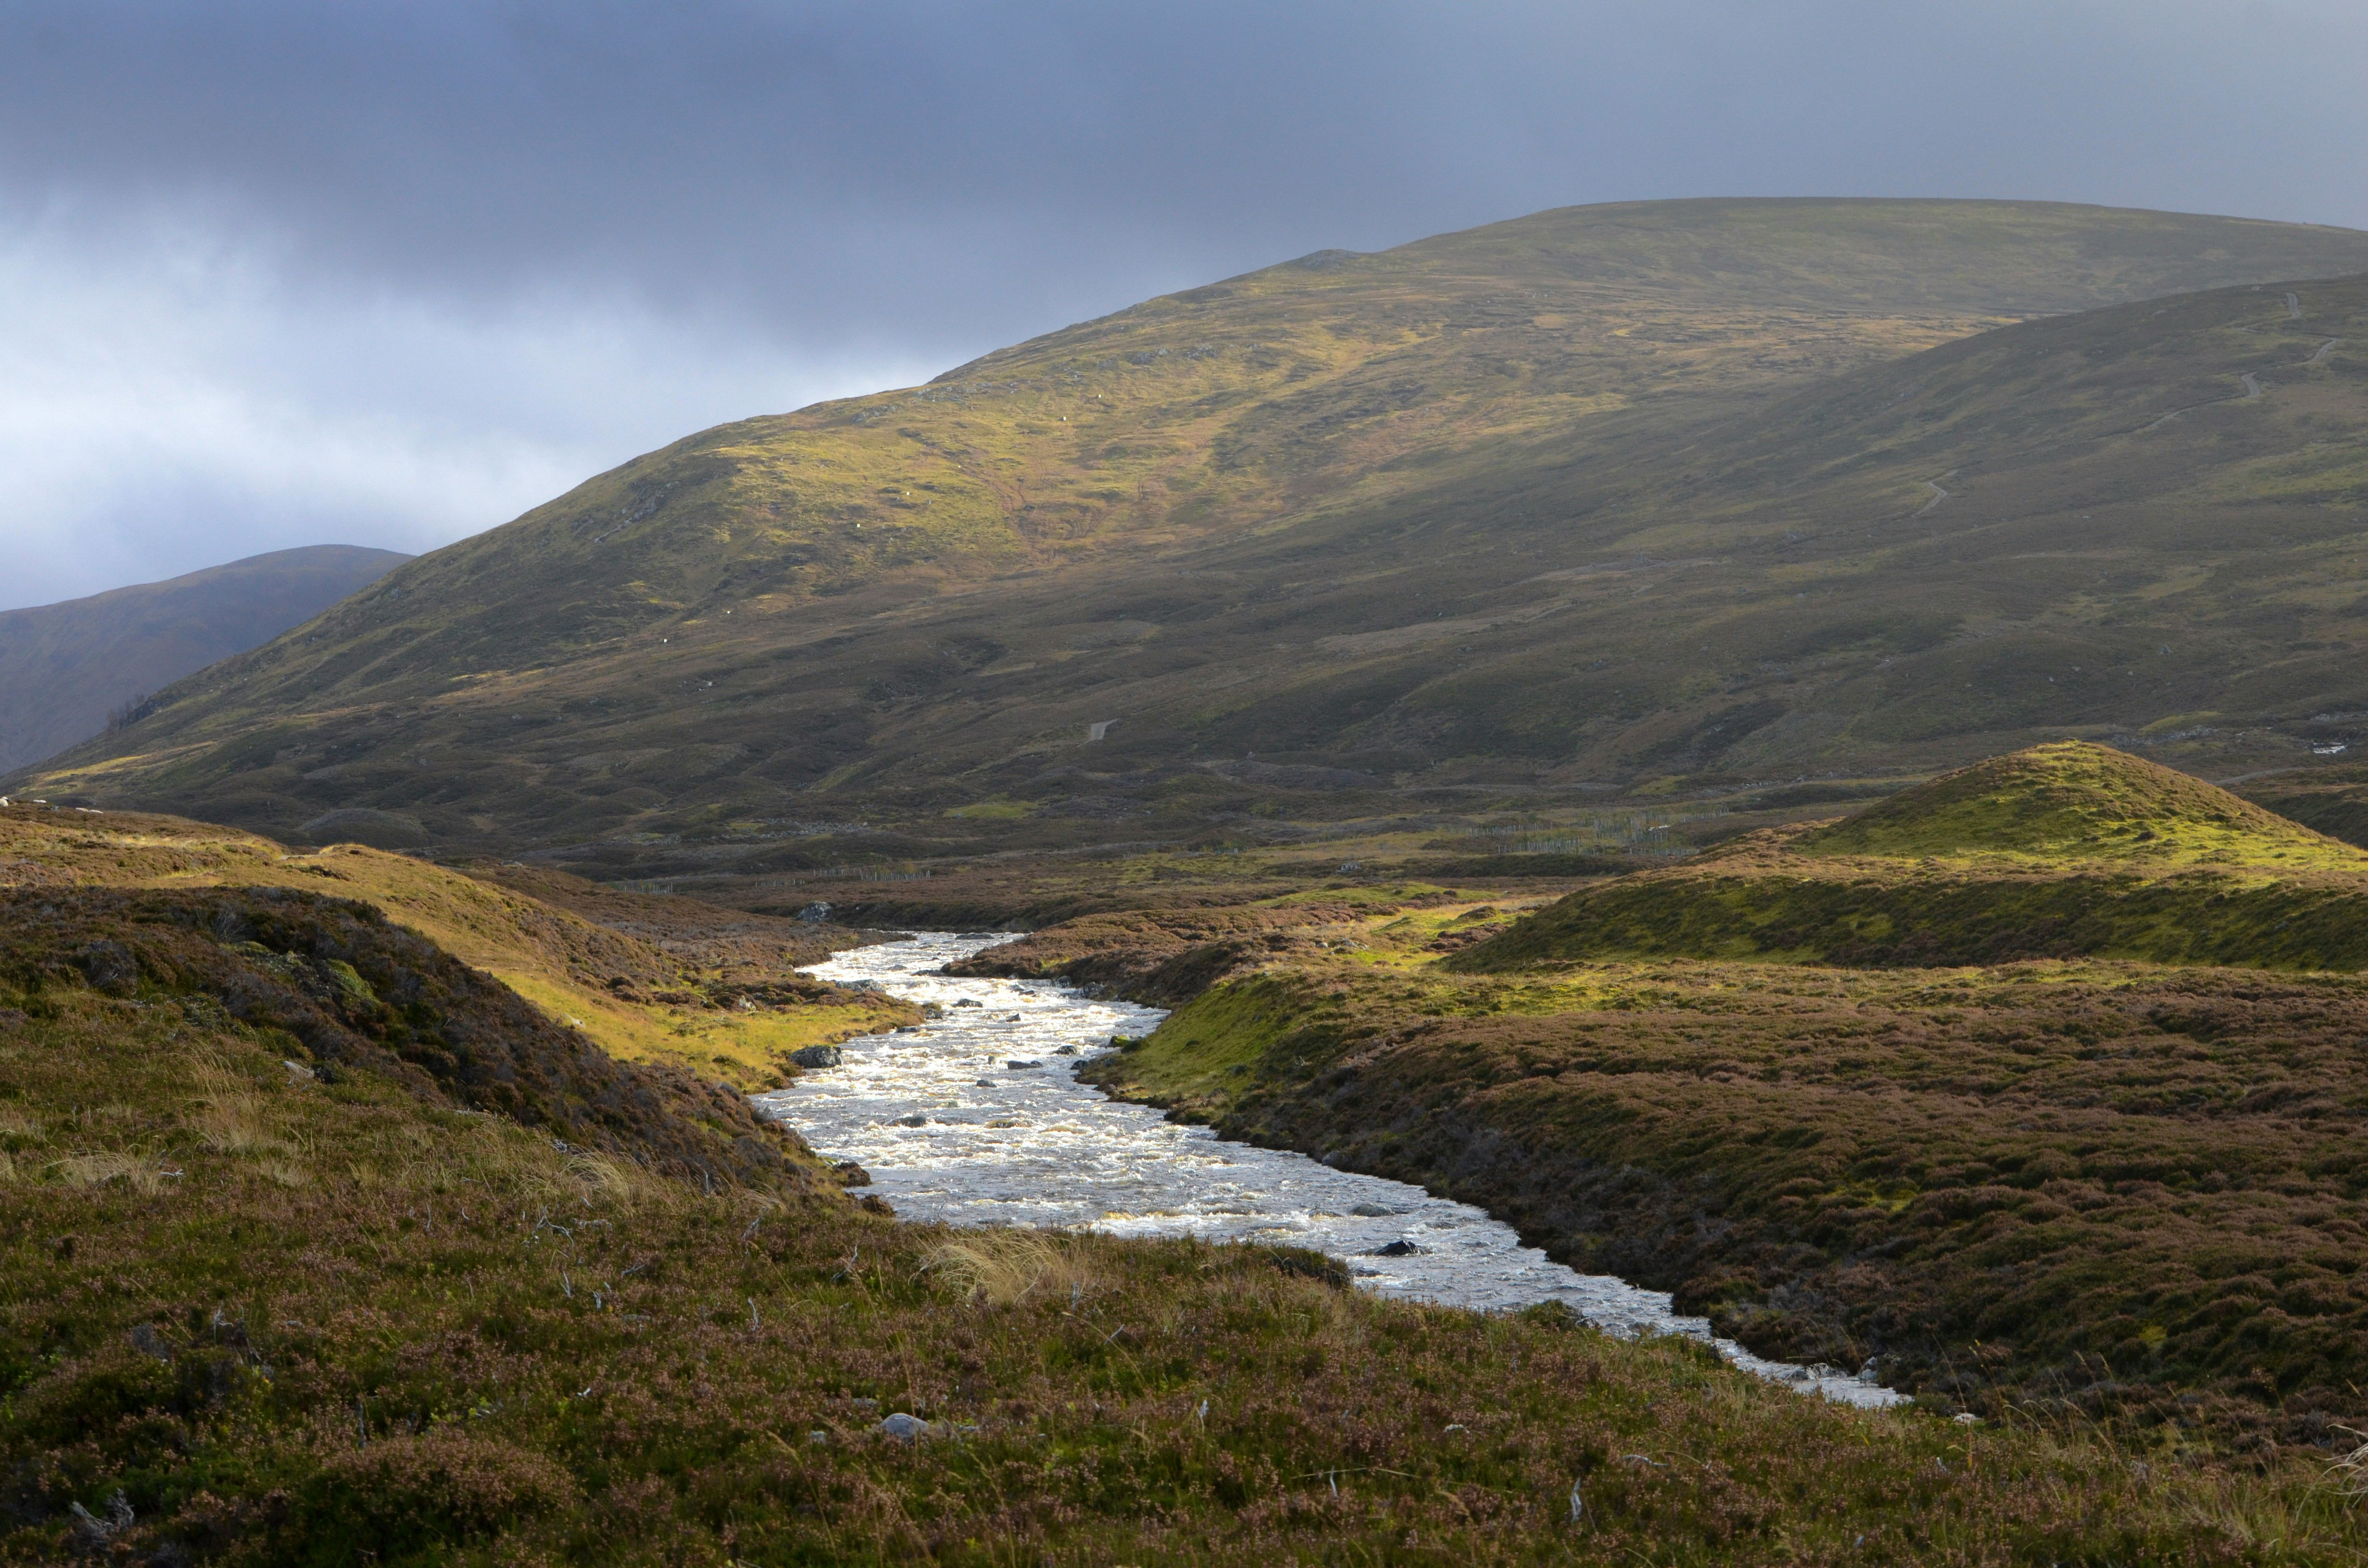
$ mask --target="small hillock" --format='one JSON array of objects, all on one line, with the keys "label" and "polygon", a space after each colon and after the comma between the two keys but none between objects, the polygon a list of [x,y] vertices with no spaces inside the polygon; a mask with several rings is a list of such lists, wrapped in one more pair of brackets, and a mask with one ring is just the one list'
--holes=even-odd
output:
[{"label": "small hillock", "polygon": [[2205,781],[2107,746],[2068,740],[1989,758],[1892,797],[1851,816],[1806,830],[1789,842],[1799,854],[1995,860],[2010,856],[2043,862],[2116,862],[2368,870],[2368,852],[2342,844]]},{"label": "small hillock", "polygon": [[85,887],[0,892],[0,1006],[17,1019],[53,1018],[68,994],[85,992],[165,1008],[279,1050],[295,1077],[332,1082],[359,1070],[404,1085],[427,1106],[495,1114],[577,1147],[701,1186],[796,1191],[827,1187],[829,1175],[794,1131],[756,1115],[747,1099],[671,1064],[622,1063],[579,1032],[554,1022],[516,994],[364,903],[272,887],[146,891]]},{"label": "small hillock", "polygon": [[2101,745],[2064,741],[1961,768],[1840,821],[1756,833],[1689,863],[1582,889],[1451,960],[1451,967],[1479,972],[1544,961],[1646,956],[1773,960],[1874,966],[1980,964],[2044,958],[2102,957],[2297,970],[2368,969],[2368,853],[2315,833],[2214,786]]},{"label": "small hillock", "polygon": [[667,1063],[747,1087],[778,1084],[793,1051],[916,1019],[916,1009],[879,994],[852,992],[790,972],[860,938],[852,933],[665,898],[596,888],[560,872],[487,865],[482,876],[353,843],[297,853],[260,835],[168,816],[54,810],[22,802],[0,809],[0,890],[109,887],[181,891],[199,887],[277,888],[359,901],[508,987],[552,1021],[573,1028],[620,1060]]}]

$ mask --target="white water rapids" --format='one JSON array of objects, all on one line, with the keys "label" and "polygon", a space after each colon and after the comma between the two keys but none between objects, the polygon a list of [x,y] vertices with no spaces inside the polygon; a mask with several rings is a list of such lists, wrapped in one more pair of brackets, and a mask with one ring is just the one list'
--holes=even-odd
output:
[{"label": "white water rapids", "polygon": [[1155,1108],[1115,1100],[1074,1078],[1076,1063],[1107,1050],[1110,1034],[1147,1034],[1165,1015],[1155,1009],[1092,999],[1060,983],[946,977],[940,967],[1010,937],[932,933],[843,952],[805,971],[841,983],[869,982],[897,996],[944,1010],[916,1029],[847,1041],[840,1066],[808,1071],[788,1088],[754,1096],[758,1110],[792,1124],[827,1158],[859,1162],[902,1217],[958,1224],[1087,1228],[1119,1236],[1190,1236],[1298,1244],[1344,1260],[1363,1287],[1385,1295],[1490,1311],[1559,1300],[1588,1322],[1616,1335],[1680,1334],[1706,1341],[1738,1368],[1849,1403],[1880,1407],[1901,1397],[1868,1379],[1760,1359],[1712,1334],[1706,1319],[1674,1314],[1669,1295],[1559,1266],[1481,1210],[1392,1180],[1336,1170],[1304,1155],[1223,1141],[1207,1128],[1170,1123]]}]

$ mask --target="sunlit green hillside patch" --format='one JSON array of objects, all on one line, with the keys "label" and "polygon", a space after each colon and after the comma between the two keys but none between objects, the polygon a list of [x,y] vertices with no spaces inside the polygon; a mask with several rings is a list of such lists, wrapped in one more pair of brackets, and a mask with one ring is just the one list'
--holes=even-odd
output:
[{"label": "sunlit green hillside patch", "polygon": [[1879,965],[1948,965],[2089,955],[2295,970],[2368,970],[2368,855],[2201,781],[2102,746],[2065,742],[1987,761],[1900,793],[1834,824],[1756,834],[1679,866],[1584,888],[1450,962],[1474,971],[1577,958],[1658,955]]},{"label": "sunlit green hillside patch", "polygon": [[627,1061],[671,1062],[753,1089],[780,1083],[795,1050],[918,1020],[918,1010],[881,994],[849,992],[790,971],[859,939],[854,934],[596,888],[562,873],[480,865],[481,876],[351,843],[298,854],[251,834],[165,816],[51,811],[21,804],[0,810],[0,888],[100,887],[170,890],[268,887],[359,899],[496,978],[545,1014]]},{"label": "sunlit green hillside patch", "polygon": [[2137,870],[2201,866],[2298,871],[2368,872],[2368,852],[2329,837],[2192,777],[2108,747],[2064,741],[1994,758],[1890,798],[1839,822],[1795,835],[1786,846],[1792,853],[2048,866],[2117,861]]}]

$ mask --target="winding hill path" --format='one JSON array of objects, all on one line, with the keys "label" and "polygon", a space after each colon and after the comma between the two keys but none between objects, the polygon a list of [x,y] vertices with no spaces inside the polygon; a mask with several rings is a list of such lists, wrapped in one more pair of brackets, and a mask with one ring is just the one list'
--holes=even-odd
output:
[{"label": "winding hill path", "polygon": [[1932,498],[1912,515],[1919,518],[1929,513],[1951,496],[1952,493],[1934,482],[1926,480],[1925,486],[1933,492]]}]

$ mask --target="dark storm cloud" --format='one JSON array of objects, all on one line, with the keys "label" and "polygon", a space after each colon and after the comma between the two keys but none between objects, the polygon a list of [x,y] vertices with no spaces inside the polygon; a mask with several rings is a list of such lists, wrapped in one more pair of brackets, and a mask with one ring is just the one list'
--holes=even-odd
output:
[{"label": "dark storm cloud", "polygon": [[1004,331],[1065,300],[1129,300],[1144,267],[1188,278],[1328,244],[1377,245],[1550,204],[1626,196],[1878,188],[2167,200],[2348,222],[2364,215],[2342,148],[2308,145],[2311,131],[2357,130],[2359,117],[2323,92],[2329,42],[2357,58],[2362,28],[2339,7],[2209,6],[1194,4],[887,5],[85,4],[15,8],[0,47],[0,178],[17,190],[194,200],[291,235],[314,264],[438,289],[506,290],[570,278],[621,279],[674,308],[750,310],[792,335],[958,331],[983,313]]},{"label": "dark storm cloud", "polygon": [[1366,249],[1565,202],[1704,194],[1904,194],[2044,197],[2362,223],[2368,203],[2353,158],[2368,117],[2344,85],[2368,60],[2368,26],[2351,5],[1896,4],[135,4],[82,1],[0,10],[1,365],[20,390],[0,395],[0,443],[40,441],[0,494],[24,544],[0,603],[104,585],[140,560],[181,567],[332,534],[417,546],[495,522],[568,478],[713,420],[909,377],[1135,299],[1329,245]]}]

